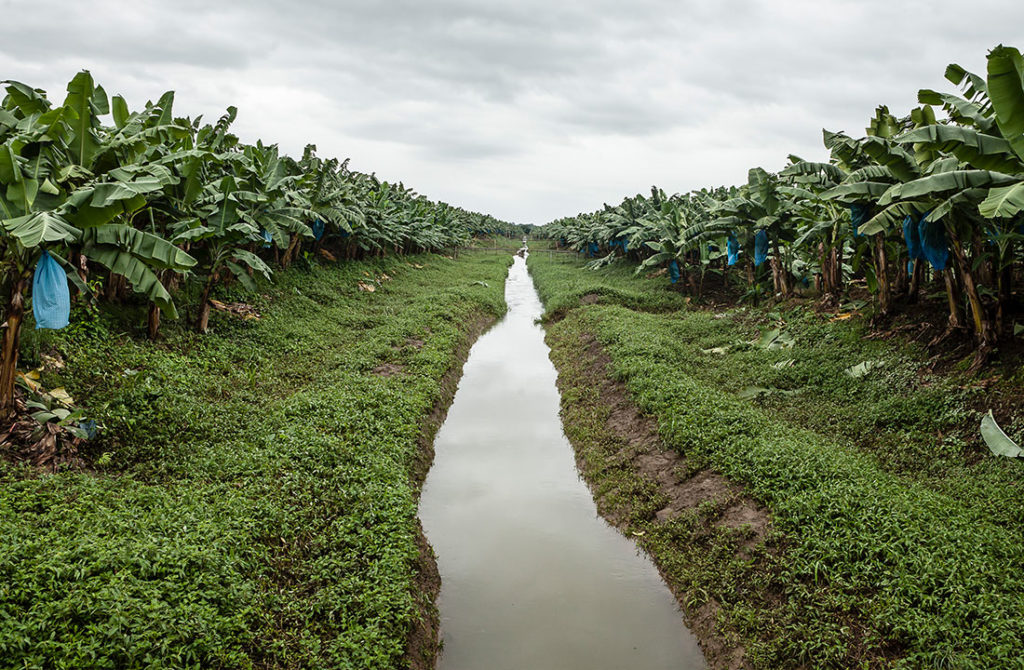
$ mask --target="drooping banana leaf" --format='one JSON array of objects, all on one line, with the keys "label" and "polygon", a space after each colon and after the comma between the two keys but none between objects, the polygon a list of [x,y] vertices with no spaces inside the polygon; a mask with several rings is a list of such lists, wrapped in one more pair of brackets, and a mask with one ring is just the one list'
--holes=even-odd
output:
[{"label": "drooping banana leaf", "polygon": [[1008,437],[995,420],[992,411],[990,410],[982,419],[980,429],[981,434],[983,438],[990,450],[994,455],[1012,458],[1018,458],[1024,455],[1024,451],[1021,447]]},{"label": "drooping banana leaf", "polygon": [[996,116],[997,123],[1003,135],[1008,141],[1019,158],[1024,160],[1024,58],[1018,50],[1012,47],[998,46],[989,53],[988,60],[988,94]]},{"label": "drooping banana leaf", "polygon": [[115,273],[126,277],[134,291],[143,294],[152,302],[158,305],[168,318],[177,318],[177,313],[170,295],[161,283],[155,273],[144,263],[133,255],[114,246],[96,245],[85,250],[87,257],[99,263]]},{"label": "drooping banana leaf", "polygon": [[827,200],[836,200],[849,204],[871,201],[876,201],[890,188],[891,184],[882,182],[867,181],[863,182],[841,184],[822,193],[821,198]]},{"label": "drooping banana leaf", "polygon": [[990,133],[995,123],[994,117],[985,114],[980,105],[955,95],[942,93],[927,89],[920,89],[918,95],[918,99],[922,104],[935,105],[942,105],[953,120],[959,123],[970,123],[981,132]]},{"label": "drooping banana leaf", "polygon": [[1007,185],[1018,181],[1018,177],[988,170],[957,170],[928,176],[905,183],[892,186],[879,200],[879,204],[884,206],[898,200],[913,199],[925,197],[939,197],[951,191],[959,191],[971,188],[988,188]]},{"label": "drooping banana leaf", "polygon": [[244,249],[234,249],[231,253],[232,257],[235,261],[243,263],[257,272],[260,272],[265,278],[269,280],[272,274],[272,270],[264,261],[254,254]]},{"label": "drooping banana leaf", "polygon": [[913,155],[892,141],[878,137],[866,137],[862,143],[863,151],[880,164],[886,166],[897,179],[904,181],[914,180],[921,175],[921,169]]},{"label": "drooping banana leaf", "polygon": [[902,201],[883,208],[857,229],[861,235],[871,235],[883,232],[898,227],[907,215],[915,215],[927,207],[927,203],[916,201]]},{"label": "drooping banana leaf", "polygon": [[35,248],[46,242],[74,242],[81,238],[81,231],[73,226],[55,212],[43,211],[11,219],[0,220],[0,226],[11,236],[17,238],[22,245],[27,248]]},{"label": "drooping banana leaf", "polygon": [[951,153],[959,159],[975,168],[1010,173],[1024,171],[1024,163],[1013,152],[1010,143],[1001,137],[985,134],[968,127],[941,124],[921,127],[908,132],[896,140],[901,143],[919,143],[944,152]]},{"label": "drooping banana leaf", "polygon": [[85,235],[86,245],[110,245],[133,254],[148,265],[164,269],[172,269],[176,271],[184,271],[196,265],[197,261],[187,253],[161,237],[123,224],[111,224],[88,230]]},{"label": "drooping banana leaf", "polygon": [[988,218],[1004,217],[1008,218],[1015,217],[1024,210],[1024,181],[1010,186],[992,188],[988,192],[988,196],[979,206],[979,213]]}]

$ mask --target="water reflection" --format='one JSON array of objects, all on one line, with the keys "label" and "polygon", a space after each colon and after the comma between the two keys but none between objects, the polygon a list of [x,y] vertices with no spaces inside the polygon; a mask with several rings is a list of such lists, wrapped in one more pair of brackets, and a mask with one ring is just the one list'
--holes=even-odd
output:
[{"label": "water reflection", "polygon": [[705,668],[697,642],[682,623],[675,601],[648,558],[598,516],[589,492],[578,476],[570,447],[561,428],[556,376],[540,326],[534,323],[543,310],[522,258],[516,258],[506,283],[507,316],[473,346],[448,418],[435,438],[436,459],[425,483],[420,506],[420,518],[437,555],[443,585],[439,602],[444,648],[439,666],[443,670],[652,670]]}]

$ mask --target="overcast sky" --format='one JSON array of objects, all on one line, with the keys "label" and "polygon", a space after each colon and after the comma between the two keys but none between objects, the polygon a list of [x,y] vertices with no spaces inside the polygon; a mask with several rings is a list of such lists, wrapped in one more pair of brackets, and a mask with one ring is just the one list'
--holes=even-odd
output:
[{"label": "overcast sky", "polygon": [[170,89],[176,90],[176,113],[215,120],[229,104],[240,108],[235,130],[246,142],[261,138],[296,156],[311,142],[323,156],[352,157],[352,168],[404,183],[431,197],[519,223],[537,223],[598,208],[656,184],[670,192],[745,182],[749,166],[780,170],[788,153],[824,160],[820,129],[844,130],[859,137],[878,103],[904,115],[915,103],[919,87],[954,90],[941,76],[951,61],[983,74],[987,50],[1001,42],[1024,49],[1024,3],[1019,0],[932,1],[874,0],[583,0],[291,0],[212,1],[0,0],[0,79],[15,79],[48,91],[52,100],[63,100],[66,83],[78,70],[88,69],[109,94],[121,93],[134,108]]}]

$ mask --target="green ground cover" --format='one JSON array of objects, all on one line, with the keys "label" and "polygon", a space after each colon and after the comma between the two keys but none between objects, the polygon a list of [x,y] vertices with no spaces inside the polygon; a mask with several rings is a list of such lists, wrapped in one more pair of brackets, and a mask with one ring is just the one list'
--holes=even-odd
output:
[{"label": "green ground cover", "polygon": [[[46,387],[62,385],[105,426],[88,453],[89,469],[46,475],[0,460],[0,666],[22,668],[247,667],[399,668],[417,606],[412,572],[417,558],[414,467],[426,418],[442,397],[441,378],[456,363],[472,323],[504,314],[503,285],[508,256],[469,253],[454,261],[437,255],[294,269],[279,273],[256,304],[263,319],[249,322],[214,311],[211,335],[199,336],[174,327],[155,345],[126,330],[142,320],[121,310],[92,317],[76,311],[69,331],[26,342],[26,359],[56,350],[64,354],[65,368],[44,373]],[[373,293],[357,289],[359,280],[376,288]]]},{"label": "green ground cover", "polygon": [[[549,312],[549,337],[563,390],[563,413],[571,440],[596,464],[588,474],[598,494],[629,509],[629,524],[655,556],[671,583],[686,592],[691,615],[714,600],[721,634],[746,650],[747,660],[757,667],[1022,667],[1024,582],[1017,567],[1024,561],[1024,513],[1020,502],[1021,466],[1016,461],[992,457],[976,435],[989,381],[927,372],[924,352],[907,342],[867,340],[861,320],[834,321],[805,309],[733,308],[715,312],[686,307],[669,312],[661,308],[676,299],[666,280],[637,280],[627,268],[588,271],[575,258],[539,253],[530,257],[530,269]],[[710,469],[737,483],[771,513],[773,529],[756,548],[742,550],[744,533],[715,526],[725,505],[706,505],[663,522],[653,516],[664,502],[640,477],[609,464],[614,440],[581,366],[589,338],[596,338],[611,359],[612,375],[624,382],[639,409],[656,418],[663,443],[683,454],[689,473]],[[781,346],[767,349],[752,343],[775,328],[783,335]],[[596,305],[579,299],[595,293],[603,297]],[[1008,371],[999,384],[1020,384]],[[1013,424],[1007,432],[1020,438],[1021,425]]]}]

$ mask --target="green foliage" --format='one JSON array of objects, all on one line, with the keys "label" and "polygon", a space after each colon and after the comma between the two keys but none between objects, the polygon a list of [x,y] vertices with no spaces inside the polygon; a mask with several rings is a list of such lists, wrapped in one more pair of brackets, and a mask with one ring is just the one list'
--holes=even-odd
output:
[{"label": "green foliage", "polygon": [[[928,374],[924,352],[893,342],[863,340],[863,325],[854,320],[832,322],[804,310],[771,313],[747,307],[717,312],[690,310],[656,313],[629,309],[612,301],[575,307],[549,328],[552,355],[560,371],[567,434],[581,450],[599,499],[642,511],[631,516],[631,527],[658,559],[664,574],[690,597],[693,608],[716,601],[723,630],[737,636],[754,668],[855,667],[866,662],[895,667],[1014,667],[1024,638],[1019,622],[1024,584],[1019,572],[1005,567],[1024,561],[1024,523],[1017,500],[1005,493],[1020,486],[1019,463],[989,456],[976,431],[980,414],[972,409],[983,387],[955,375],[944,377]],[[715,526],[726,500],[661,523],[652,514],[660,506],[617,461],[599,404],[593,404],[591,382],[576,371],[591,337],[611,356],[611,374],[624,382],[640,410],[657,419],[661,438],[684,456],[687,473],[710,469],[739,484],[771,513],[773,530],[758,545],[738,551],[742,539]],[[531,273],[552,301],[569,300],[564,273],[588,274],[558,259],[537,254],[530,257]],[[793,338],[792,348],[757,347],[749,344],[777,330]],[[843,374],[867,361],[880,362],[864,375]],[[636,288],[606,275],[601,279],[624,291]],[[768,392],[741,396],[756,386]]]},{"label": "green foliage", "polygon": [[[283,271],[261,302],[258,322],[214,312],[209,336],[200,337],[182,327],[169,329],[160,345],[123,337],[89,338],[83,331],[54,333],[52,345],[65,353],[66,368],[46,373],[48,386],[62,384],[107,427],[97,440],[86,443],[96,470],[39,477],[24,468],[0,460],[0,620],[0,653],[5,665],[21,667],[250,667],[399,668],[415,609],[412,576],[416,556],[415,487],[411,475],[425,418],[442,396],[439,380],[458,361],[456,351],[474,318],[503,315],[502,281],[508,262],[505,256],[467,255],[456,261],[433,255]],[[122,332],[131,312],[82,313],[72,319],[86,324],[97,318],[108,333]],[[357,290],[365,274],[391,276],[372,293]],[[373,371],[384,362],[402,366],[400,374],[386,378]]]}]

